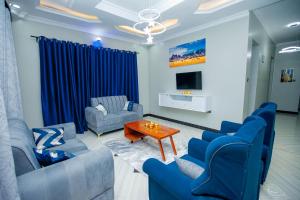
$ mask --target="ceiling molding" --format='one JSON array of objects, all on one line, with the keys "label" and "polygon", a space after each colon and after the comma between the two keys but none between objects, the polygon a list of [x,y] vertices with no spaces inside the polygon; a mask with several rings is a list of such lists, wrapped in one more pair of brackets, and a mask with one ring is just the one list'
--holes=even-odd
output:
[{"label": "ceiling molding", "polygon": [[138,17],[138,13],[123,7],[117,5],[106,0],[103,0],[95,6],[95,8],[102,11],[107,12],[116,16],[118,16],[134,22],[138,22],[139,21]]},{"label": "ceiling molding", "polygon": [[193,33],[199,31],[212,27],[228,22],[245,17],[249,16],[249,11],[247,10],[227,17],[223,17],[222,19],[215,20],[215,21],[198,26],[194,27],[195,28],[188,29],[184,31],[177,33],[174,34],[165,39],[158,40],[158,41],[163,42],[169,41],[170,40],[176,38]]},{"label": "ceiling molding", "polygon": [[104,33],[98,34],[94,32],[90,31],[88,31],[86,27],[76,26],[78,25],[72,25],[60,22],[54,21],[56,20],[51,20],[46,18],[32,15],[27,15],[24,19],[29,21],[41,23],[41,24],[45,24],[54,26],[68,29],[77,31],[91,34],[96,36],[100,36],[106,38],[114,39],[127,42],[136,44],[140,44],[140,42],[134,39],[130,39],[125,37],[108,34]]}]

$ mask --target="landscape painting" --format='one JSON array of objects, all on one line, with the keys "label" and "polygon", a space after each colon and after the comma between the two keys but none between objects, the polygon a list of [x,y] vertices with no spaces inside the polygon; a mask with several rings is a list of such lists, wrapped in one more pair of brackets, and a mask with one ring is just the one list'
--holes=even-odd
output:
[{"label": "landscape painting", "polygon": [[169,66],[173,68],[176,67],[190,65],[205,63],[206,61],[206,39],[201,39],[203,40],[199,40],[177,46],[169,49]]},{"label": "landscape painting", "polygon": [[286,83],[290,82],[294,82],[296,81],[294,77],[294,68],[285,68],[287,69],[282,69],[281,72],[281,82]]}]

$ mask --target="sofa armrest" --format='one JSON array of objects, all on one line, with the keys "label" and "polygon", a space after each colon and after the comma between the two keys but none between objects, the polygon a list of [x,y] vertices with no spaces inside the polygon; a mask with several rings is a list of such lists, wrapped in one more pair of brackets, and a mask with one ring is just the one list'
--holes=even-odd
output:
[{"label": "sofa armrest", "polygon": [[70,139],[74,139],[76,136],[76,128],[74,123],[72,122],[68,123],[59,124],[48,126],[45,128],[58,128],[63,127],[64,129],[64,137],[62,137],[66,140]]},{"label": "sofa armrest", "polygon": [[204,131],[202,135],[202,140],[204,140],[208,142],[210,142],[215,139],[219,137],[224,136],[224,133],[215,132],[211,131]]},{"label": "sofa armrest", "polygon": [[149,187],[151,187],[151,181],[155,181],[159,186],[169,193],[173,195],[171,196],[178,197],[175,199],[185,199],[191,195],[190,186],[193,180],[189,177],[185,175],[179,170],[174,170],[174,168],[172,168],[155,159],[151,158],[152,159],[148,159],[144,164],[143,167],[144,172],[148,174],[149,178]]},{"label": "sofa armrest", "polygon": [[195,138],[191,138],[188,144],[188,154],[193,157],[202,161],[205,161],[205,158],[206,150],[209,144],[209,142]]},{"label": "sofa armrest", "polygon": [[43,168],[31,172],[18,177],[17,176],[19,192],[22,200],[54,200],[52,199],[61,200],[81,199],[86,200],[93,199],[99,196],[108,190],[113,189],[114,183],[114,164],[112,155],[109,149],[102,147],[99,149],[80,155],[68,160]]},{"label": "sofa armrest", "polygon": [[87,122],[95,126],[102,120],[104,119],[104,114],[100,111],[93,107],[86,107],[85,110],[85,115]]},{"label": "sofa armrest", "polygon": [[234,132],[238,131],[238,129],[243,125],[241,124],[228,121],[223,121],[221,125],[221,129],[220,132],[224,133],[224,134],[232,132]]},{"label": "sofa armrest", "polygon": [[143,117],[143,106],[140,104],[134,103],[133,107],[133,111],[139,113],[137,114],[141,117]]}]

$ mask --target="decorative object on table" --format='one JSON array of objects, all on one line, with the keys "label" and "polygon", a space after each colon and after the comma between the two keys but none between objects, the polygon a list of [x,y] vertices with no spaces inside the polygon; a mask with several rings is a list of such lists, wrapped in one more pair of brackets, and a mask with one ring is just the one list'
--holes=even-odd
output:
[{"label": "decorative object on table", "polygon": [[154,129],[155,128],[159,128],[159,124],[151,121],[150,122],[145,124],[144,126],[147,128]]},{"label": "decorative object on table", "polygon": [[44,149],[49,148],[60,145],[65,144],[65,142],[63,138],[64,132],[64,128],[60,127],[62,128],[34,128],[32,129],[36,146],[37,146],[37,149]]},{"label": "decorative object on table", "polygon": [[40,164],[41,165],[45,167],[68,159],[75,157],[75,155],[71,153],[64,151],[60,150],[56,150],[38,149],[34,148],[33,150],[37,159]]},{"label": "decorative object on table", "polygon": [[102,112],[105,117],[108,113],[104,106],[102,104],[98,104],[95,108],[99,111],[101,111]]},{"label": "decorative object on table", "polygon": [[[138,121],[130,122],[125,124],[124,127],[124,133],[125,137],[131,141],[131,143],[132,143],[144,138],[144,137],[149,136],[157,140],[158,142],[163,162],[164,161],[166,161],[164,150],[162,144],[162,140],[166,138],[169,138],[171,143],[174,154],[175,155],[177,155],[177,153],[173,139],[173,135],[174,135],[180,132],[180,130],[161,125],[160,124],[159,128],[154,131],[151,130],[156,127],[154,123],[153,122],[151,126],[151,122],[146,120],[140,120]],[[150,129],[146,127],[147,126],[145,125],[150,123]]]},{"label": "decorative object on table", "polygon": [[190,91],[183,91],[182,94],[185,95],[191,95],[193,93]]},{"label": "decorative object on table", "polygon": [[281,72],[281,82],[287,83],[288,82],[294,82],[296,81],[294,77],[295,77],[294,70],[296,69],[292,68],[285,68],[287,69],[282,69]]},{"label": "decorative object on table", "polygon": [[203,40],[199,40],[188,43],[183,44],[169,49],[169,66],[172,67],[176,67],[190,65],[205,63],[206,61],[206,39],[201,39]]}]

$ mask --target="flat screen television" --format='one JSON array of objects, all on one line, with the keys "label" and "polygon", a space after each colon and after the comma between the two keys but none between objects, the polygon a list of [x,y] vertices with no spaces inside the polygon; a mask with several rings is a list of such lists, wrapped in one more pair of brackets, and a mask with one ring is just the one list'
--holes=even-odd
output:
[{"label": "flat screen television", "polygon": [[202,72],[200,71],[196,71],[198,72],[179,73],[176,74],[176,77],[177,89],[190,89],[201,90],[202,88]]}]

